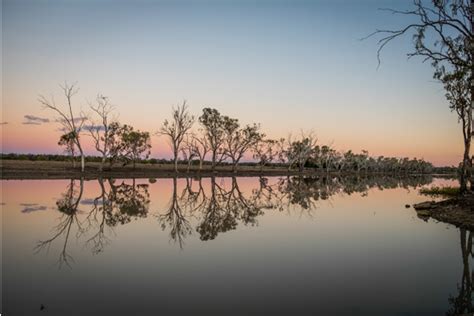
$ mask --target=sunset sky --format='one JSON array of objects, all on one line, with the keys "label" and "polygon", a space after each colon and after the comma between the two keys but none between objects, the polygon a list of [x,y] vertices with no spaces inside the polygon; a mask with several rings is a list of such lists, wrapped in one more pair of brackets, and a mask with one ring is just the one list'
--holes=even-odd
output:
[{"label": "sunset sky", "polygon": [[[42,108],[37,100],[39,94],[54,95],[57,102],[63,101],[59,85],[65,81],[77,83],[81,90],[74,100],[76,107],[88,112],[87,101],[93,101],[97,93],[107,95],[116,107],[120,121],[153,133],[157,131],[164,119],[169,117],[171,106],[186,100],[197,117],[203,107],[214,107],[227,115],[238,118],[243,123],[259,122],[268,137],[285,137],[302,129],[315,131],[321,143],[331,143],[339,150],[368,150],[371,155],[422,157],[438,165],[457,165],[462,155],[462,138],[456,115],[449,110],[441,85],[433,80],[431,65],[416,59],[407,60],[406,53],[412,49],[411,36],[393,42],[382,54],[382,64],[377,68],[376,39],[359,40],[378,28],[394,29],[406,25],[410,20],[377,9],[384,7],[403,9],[410,8],[411,1],[362,0],[358,1],[142,1],[4,0],[2,8],[3,75],[2,152],[35,153],[61,153],[57,143],[60,131],[52,113]],[[152,157],[169,157],[171,153],[164,139],[153,136]],[[96,154],[89,146],[88,154]]]}]

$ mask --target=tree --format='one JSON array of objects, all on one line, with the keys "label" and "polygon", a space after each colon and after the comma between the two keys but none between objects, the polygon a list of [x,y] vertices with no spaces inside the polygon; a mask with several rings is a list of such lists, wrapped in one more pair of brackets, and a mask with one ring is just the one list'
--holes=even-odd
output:
[{"label": "tree", "polygon": [[201,171],[205,158],[209,152],[210,148],[207,137],[200,137],[194,134],[191,134],[186,138],[184,147],[186,152],[186,157],[188,160],[188,171],[189,169],[189,165],[192,159],[196,157],[199,159],[199,171]]},{"label": "tree", "polygon": [[215,171],[216,162],[218,162],[218,155],[222,153],[221,148],[225,140],[225,124],[227,117],[221,115],[219,111],[215,109],[207,108],[203,108],[203,114],[199,117],[199,121],[203,128],[204,136],[207,140],[212,156],[212,171]]},{"label": "tree", "polygon": [[135,131],[132,126],[127,125],[123,125],[119,132],[121,139],[122,144],[121,147],[121,155],[126,161],[131,160],[133,164],[134,170],[136,166],[136,161],[143,157],[148,158],[151,153],[151,149],[150,136],[148,132]]},{"label": "tree", "polygon": [[85,158],[82,146],[80,140],[80,135],[81,129],[86,119],[86,117],[82,115],[78,116],[75,115],[73,109],[72,100],[73,96],[77,94],[79,89],[74,84],[70,85],[66,83],[61,87],[65,96],[66,100],[66,106],[62,106],[67,110],[62,109],[56,105],[54,98],[48,99],[42,95],[40,95],[38,100],[44,107],[53,111],[60,116],[58,121],[63,125],[64,132],[69,135],[80,153],[81,159],[81,171],[84,172],[85,166]]},{"label": "tree", "polygon": [[167,136],[169,139],[170,145],[172,149],[174,157],[174,166],[175,172],[178,172],[178,157],[181,147],[183,141],[186,135],[191,128],[195,121],[194,117],[189,113],[188,108],[185,100],[182,105],[172,109],[172,121],[165,120],[163,124],[158,133]]},{"label": "tree", "polygon": [[60,146],[65,146],[65,152],[71,155],[71,159],[73,168],[75,168],[75,144],[74,140],[76,137],[74,132],[68,132],[70,133],[63,134],[58,142],[59,147]]},{"label": "tree", "polygon": [[300,172],[304,171],[304,167],[309,158],[313,155],[317,140],[313,132],[306,133],[302,131],[299,139],[293,141],[291,135],[288,137],[287,144],[284,154],[286,157],[288,164],[288,171],[296,164],[299,168]]},{"label": "tree", "polygon": [[[461,164],[460,185],[460,190],[464,193],[467,189],[467,181],[471,179],[471,175],[472,163],[470,155],[471,140],[472,134],[472,116],[471,99],[472,95],[469,91],[470,81],[470,74],[462,68],[454,67],[453,72],[446,72],[443,68],[434,75],[443,83],[446,92],[445,96],[450,104],[450,109],[457,113],[459,122],[461,123],[462,129],[464,149],[463,160]],[[474,189],[474,188],[471,183],[471,189]]]},{"label": "tree", "polygon": [[260,141],[255,143],[252,148],[253,152],[253,158],[257,160],[260,167],[261,172],[266,164],[272,163],[279,155],[278,143],[285,141],[283,140],[278,141],[270,139],[264,139]]},{"label": "tree", "polygon": [[[391,41],[409,32],[413,32],[414,51],[408,53],[408,57],[419,56],[425,61],[430,61],[435,69],[434,78],[439,79],[447,89],[447,94],[451,94],[454,85],[465,90],[471,102],[456,104],[454,108],[465,107],[462,111],[456,111],[461,121],[465,115],[472,118],[474,96],[474,24],[473,20],[474,10],[474,0],[433,0],[429,2],[418,0],[413,0],[414,9],[405,11],[385,9],[391,13],[412,16],[418,19],[418,23],[412,23],[399,30],[377,30],[368,36],[382,35],[378,42],[379,46],[377,53],[378,59],[380,64],[380,52]],[[472,135],[468,135],[464,142],[464,151],[461,175],[461,194],[468,190],[465,184],[472,163],[465,157],[470,155],[470,144]],[[467,78],[466,84],[459,86],[459,79],[460,73],[462,78]],[[472,119],[466,124],[471,124],[471,132],[473,123]],[[471,190],[474,190],[474,186],[471,178]],[[463,135],[465,132],[465,125],[463,125]],[[450,99],[450,106],[452,109],[453,105]],[[448,83],[451,79],[455,82]]]},{"label": "tree", "polygon": [[265,135],[259,132],[260,126],[256,124],[251,125],[247,125],[243,128],[240,128],[238,120],[226,117],[225,116],[224,123],[225,137],[223,147],[223,152],[225,156],[231,159],[233,172],[237,172],[237,165],[245,154],[249,150],[262,140]]},{"label": "tree", "polygon": [[91,120],[90,125],[86,127],[88,131],[94,142],[95,148],[102,155],[101,162],[99,169],[102,172],[104,164],[110,154],[111,150],[111,143],[113,142],[109,117],[114,109],[113,105],[110,104],[108,98],[104,96],[99,94],[96,98],[96,105],[90,104],[91,110],[99,117],[100,123],[98,124]]}]

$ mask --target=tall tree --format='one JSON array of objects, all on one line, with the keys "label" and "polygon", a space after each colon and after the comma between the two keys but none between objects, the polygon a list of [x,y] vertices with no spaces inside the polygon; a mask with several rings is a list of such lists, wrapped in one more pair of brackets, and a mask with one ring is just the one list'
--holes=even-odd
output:
[{"label": "tall tree", "polygon": [[[471,112],[468,116],[472,119],[474,87],[474,0],[433,0],[429,1],[413,0],[413,9],[404,11],[385,9],[391,13],[405,15],[414,17],[418,22],[410,24],[398,30],[377,30],[369,36],[376,35],[381,35],[377,55],[380,63],[380,53],[387,44],[396,38],[412,32],[414,43],[414,50],[408,54],[409,57],[420,56],[426,61],[430,61],[435,69],[434,77],[441,80],[446,85],[446,79],[450,79],[450,74],[463,73],[468,83],[464,88],[470,96],[470,101],[466,106],[465,112]],[[469,150],[472,135],[464,142],[464,151],[461,175],[461,183],[465,182],[471,167],[471,160],[466,158],[470,156]],[[462,193],[466,193],[467,185],[460,188]],[[471,120],[471,132],[474,121]],[[471,190],[474,188],[471,179]]]},{"label": "tall tree", "polygon": [[178,157],[184,138],[191,128],[195,121],[194,117],[189,113],[186,101],[184,101],[182,105],[172,109],[172,119],[169,121],[165,120],[161,128],[160,129],[159,134],[167,136],[169,139],[170,145],[172,149],[174,157],[174,166],[175,172],[178,172]]},{"label": "tall tree", "polygon": [[96,104],[90,104],[90,109],[97,115],[99,119],[99,124],[94,120],[90,120],[90,125],[85,127],[88,131],[94,142],[95,149],[102,155],[101,162],[98,170],[102,171],[106,160],[109,156],[111,151],[111,143],[113,142],[111,130],[111,126],[110,117],[114,109],[114,106],[110,104],[108,97],[99,94],[96,98]]},{"label": "tall tree", "polygon": [[60,116],[59,117],[58,121],[62,124],[66,134],[70,136],[79,151],[81,158],[81,171],[84,172],[85,168],[85,158],[82,145],[80,139],[81,128],[86,120],[85,116],[81,114],[78,117],[74,112],[72,101],[73,97],[78,93],[79,89],[73,84],[66,83],[60,88],[62,88],[66,101],[66,105],[61,107],[57,105],[54,98],[48,99],[42,95],[40,95],[38,100],[44,107],[53,111]]},{"label": "tall tree", "polygon": [[199,121],[203,128],[203,132],[209,146],[212,157],[211,156],[212,168],[213,172],[218,161],[218,155],[222,155],[222,146],[225,140],[225,123],[228,117],[221,115],[219,111],[215,109],[209,108],[203,108],[203,114],[199,117]]}]

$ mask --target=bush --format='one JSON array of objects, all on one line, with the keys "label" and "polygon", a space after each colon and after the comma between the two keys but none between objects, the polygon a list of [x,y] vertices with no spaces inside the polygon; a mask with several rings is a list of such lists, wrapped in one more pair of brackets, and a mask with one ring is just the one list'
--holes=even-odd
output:
[{"label": "bush", "polygon": [[459,187],[448,187],[450,186],[443,187],[439,187],[433,186],[435,187],[428,188],[424,188],[420,189],[420,193],[424,195],[435,196],[455,196],[459,195],[460,190]]}]

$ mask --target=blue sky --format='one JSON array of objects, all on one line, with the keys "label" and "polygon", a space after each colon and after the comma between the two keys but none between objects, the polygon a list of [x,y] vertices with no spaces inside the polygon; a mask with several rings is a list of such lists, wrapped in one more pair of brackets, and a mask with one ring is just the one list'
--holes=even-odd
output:
[{"label": "blue sky", "polygon": [[[410,35],[393,43],[382,53],[382,64],[377,68],[376,39],[359,40],[378,28],[397,28],[409,22],[406,18],[377,10],[382,7],[402,9],[411,7],[410,1],[162,1],[3,1],[3,122],[3,151],[56,151],[58,132],[51,124],[42,126],[27,126],[20,124],[25,114],[51,118],[51,114],[41,109],[36,95],[53,93],[60,99],[58,84],[66,81],[77,82],[81,89],[76,101],[86,110],[87,104],[99,92],[109,96],[120,114],[120,120],[152,132],[157,130],[163,120],[169,116],[171,106],[186,99],[197,116],[204,106],[216,107],[225,114],[237,117],[244,123],[259,122],[270,137],[285,137],[291,131],[314,129],[322,142],[332,142],[338,149],[369,150],[372,154],[423,157],[440,164],[452,164],[459,160],[462,152],[461,133],[454,113],[450,113],[440,85],[433,80],[431,67],[417,59],[407,60],[406,54],[412,47]],[[154,142],[156,156],[170,154],[165,142],[157,138]]]}]

